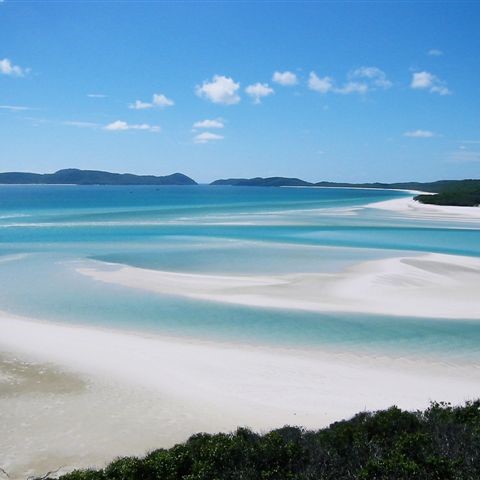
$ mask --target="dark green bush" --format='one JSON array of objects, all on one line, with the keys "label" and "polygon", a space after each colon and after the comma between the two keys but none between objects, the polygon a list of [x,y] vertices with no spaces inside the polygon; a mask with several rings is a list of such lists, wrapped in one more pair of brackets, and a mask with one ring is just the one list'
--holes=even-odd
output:
[{"label": "dark green bush", "polygon": [[373,413],[363,412],[346,421],[337,422],[324,429],[314,432],[288,426],[260,435],[242,427],[232,434],[196,434],[184,443],[171,448],[153,451],[142,459],[131,457],[117,459],[105,468],[97,471],[90,470],[76,471],[61,477],[62,480],[305,480],[323,479],[328,480],[472,480],[480,478],[480,400],[457,407],[444,403],[434,403],[424,412],[407,412],[395,407]]}]

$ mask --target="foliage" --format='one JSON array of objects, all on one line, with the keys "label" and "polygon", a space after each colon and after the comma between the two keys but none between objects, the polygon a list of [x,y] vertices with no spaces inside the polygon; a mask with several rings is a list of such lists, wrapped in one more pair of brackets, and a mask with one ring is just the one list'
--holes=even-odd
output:
[{"label": "foliage", "polygon": [[480,180],[463,180],[452,185],[448,185],[441,190],[437,195],[419,195],[414,198],[423,203],[441,205],[464,206],[476,206],[480,205]]},{"label": "foliage", "polygon": [[426,411],[408,412],[395,407],[373,413],[363,412],[348,420],[337,422],[324,429],[315,432],[289,426],[261,435],[242,427],[232,434],[196,434],[184,443],[168,449],[155,450],[142,459],[134,457],[119,458],[102,470],[78,470],[61,477],[62,480],[288,480],[311,480],[315,479],[336,480],[348,479],[371,480],[471,480],[480,478],[480,400],[457,407],[444,403],[433,403]]}]

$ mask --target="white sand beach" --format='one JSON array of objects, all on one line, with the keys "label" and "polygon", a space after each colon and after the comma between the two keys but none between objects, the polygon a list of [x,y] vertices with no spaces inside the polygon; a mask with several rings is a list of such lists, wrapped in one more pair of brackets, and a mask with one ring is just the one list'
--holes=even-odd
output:
[{"label": "white sand beach", "polygon": [[[413,197],[404,197],[402,198],[377,202],[366,205],[367,208],[372,208],[384,210],[388,210],[425,220],[442,220],[459,221],[463,222],[471,220],[480,221],[480,207],[450,206],[423,204],[413,199]],[[417,194],[432,194],[429,192],[411,192]]]},{"label": "white sand beach", "polygon": [[432,398],[459,403],[478,396],[480,369],[474,365],[465,366],[434,362],[426,359],[375,357],[351,353],[336,354],[332,352],[246,346],[124,333],[92,328],[38,322],[2,314],[0,318],[0,349],[14,359],[2,364],[0,407],[0,421],[5,434],[0,438],[1,466],[14,478],[61,467],[100,465],[118,455],[141,454],[156,447],[168,447],[198,431],[228,431],[244,424],[255,429],[267,429],[289,424],[318,428],[359,411],[383,408],[394,404],[407,409],[424,408]]},{"label": "white sand beach", "polygon": [[325,312],[349,312],[421,317],[480,319],[480,258],[428,253],[370,261],[354,265],[339,273],[294,274],[271,276],[228,276],[178,273],[144,269],[129,266],[92,262],[89,267],[76,268],[78,272],[99,281],[160,293],[235,304]]},{"label": "white sand beach", "polygon": [[[169,447],[200,431],[230,431],[241,425],[262,430],[293,424],[315,429],[363,410],[382,409],[394,404],[406,409],[424,409],[432,399],[458,404],[479,396],[480,364],[455,362],[447,357],[377,355],[356,350],[336,352],[330,347],[312,349],[273,347],[213,342],[52,323],[0,313],[0,422],[2,426],[0,466],[14,480],[55,470],[66,471],[76,467],[100,466],[120,455],[141,455],[154,448]],[[413,254],[373,260],[353,265],[339,272],[246,276],[193,274],[152,270],[90,260],[72,264],[78,273],[95,281],[158,293],[227,303],[324,312],[342,312],[475,320],[480,319],[480,259],[463,255]],[[423,218],[478,222],[477,210],[419,205],[409,197],[368,206]]]}]

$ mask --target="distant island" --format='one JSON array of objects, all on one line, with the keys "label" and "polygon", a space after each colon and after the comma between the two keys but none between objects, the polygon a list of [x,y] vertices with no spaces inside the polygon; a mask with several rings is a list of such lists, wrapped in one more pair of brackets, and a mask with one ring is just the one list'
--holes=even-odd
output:
[{"label": "distant island", "polygon": [[255,186],[270,187],[293,186],[316,186],[313,183],[296,178],[276,177],[269,177],[265,178],[261,177],[256,177],[250,179],[240,178],[220,179],[213,182],[209,185],[220,185],[243,186]]},{"label": "distant island", "polygon": [[469,179],[463,180],[443,180],[432,182],[408,182],[386,183],[374,182],[376,183],[354,183],[321,181],[316,183],[305,181],[297,178],[279,177],[256,177],[251,179],[243,178],[235,178],[215,180],[211,185],[253,186],[271,187],[294,186],[325,187],[337,188],[339,187],[385,189],[396,189],[415,190],[433,193],[436,195],[417,195],[414,199],[422,203],[429,204],[461,206],[480,206],[480,180]]},{"label": "distant island", "polygon": [[61,184],[84,185],[196,185],[197,183],[189,177],[180,173],[175,173],[167,176],[137,175],[126,173],[122,174],[103,171],[72,169],[63,169],[51,174],[46,174],[15,172],[10,172],[0,173],[0,184]]},{"label": "distant island", "polygon": [[[461,206],[480,206],[480,180],[476,179],[454,180],[441,180],[433,182],[361,183],[333,182],[326,181],[310,182],[298,178],[282,177],[256,177],[254,178],[232,178],[215,180],[209,185],[220,186],[285,187],[311,187],[393,189],[413,190],[434,193],[434,195],[419,194],[414,199],[426,204]],[[197,185],[196,181],[181,173],[175,173],[167,176],[139,175],[127,173],[114,173],[103,171],[69,168],[45,174],[22,172],[10,172],[0,173],[0,184],[40,184],[51,185],[56,184],[79,185]]]}]

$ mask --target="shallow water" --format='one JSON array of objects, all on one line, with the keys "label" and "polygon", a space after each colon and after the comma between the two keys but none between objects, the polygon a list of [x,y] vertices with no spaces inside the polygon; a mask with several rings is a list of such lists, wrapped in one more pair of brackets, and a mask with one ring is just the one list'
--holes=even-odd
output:
[{"label": "shallow water", "polygon": [[405,196],[403,192],[376,190],[187,186],[175,187],[67,186],[0,186],[0,310],[41,319],[139,331],[157,332],[205,339],[362,352],[379,355],[410,356],[437,356],[452,362],[480,360],[480,321],[422,319],[367,315],[329,314],[235,306],[162,295],[97,282],[75,272],[76,267],[94,260],[168,271],[249,275],[339,271],[358,262],[401,255],[430,252],[480,256],[480,225],[475,223],[412,219],[397,213],[365,207],[370,203]]}]

